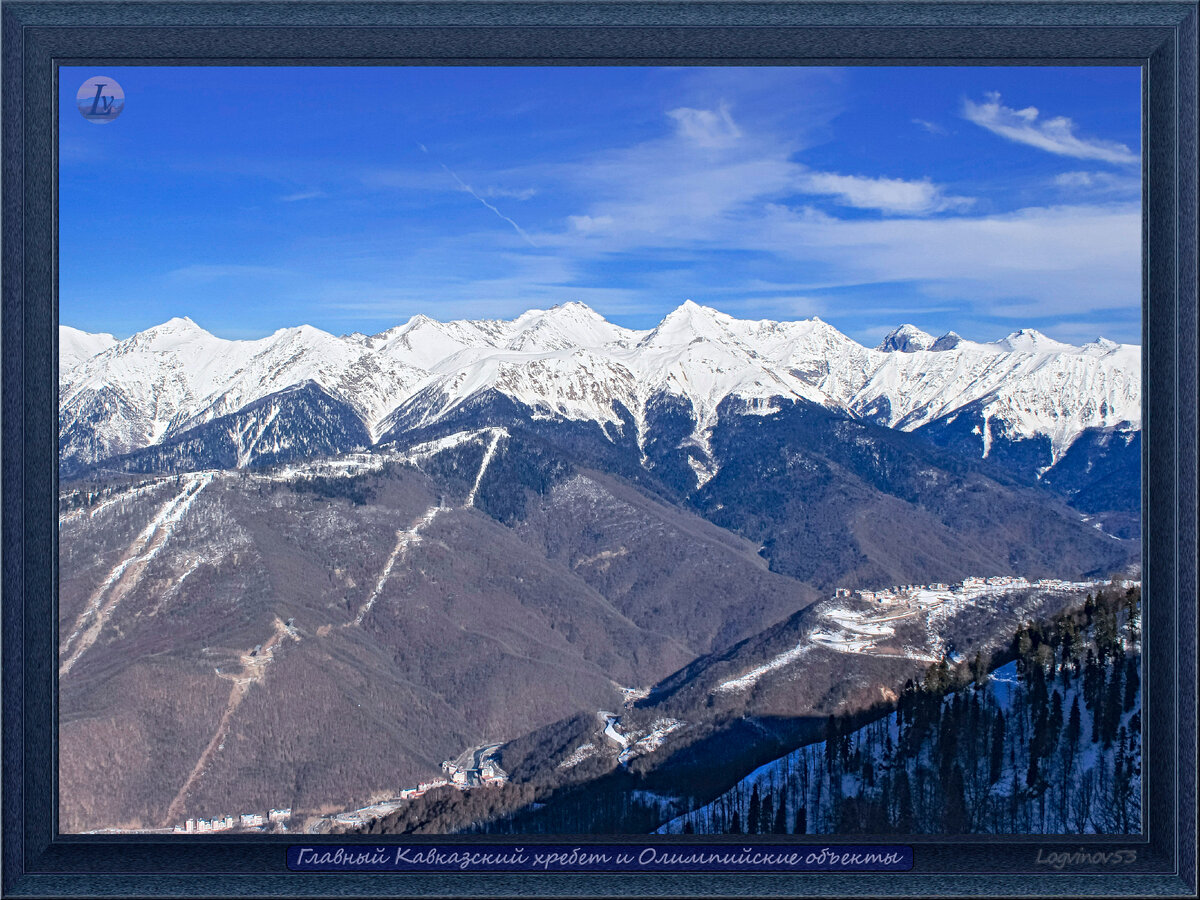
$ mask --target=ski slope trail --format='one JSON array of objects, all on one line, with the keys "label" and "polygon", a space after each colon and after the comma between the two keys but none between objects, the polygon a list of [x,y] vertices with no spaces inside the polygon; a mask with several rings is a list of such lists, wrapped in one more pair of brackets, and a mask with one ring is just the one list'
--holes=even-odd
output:
[{"label": "ski slope trail", "polygon": [[251,462],[253,453],[263,436],[280,413],[277,405],[261,422],[249,422],[240,430],[234,427],[227,428],[227,433],[237,448],[238,456],[236,468],[245,469]]},{"label": "ski slope trail", "polygon": [[286,636],[298,642],[300,638],[276,616],[271,636],[257,648],[241,655],[239,668],[231,672],[221,672],[218,668],[217,675],[221,678],[231,680],[233,684],[224,711],[210,740],[203,750],[184,783],[169,805],[162,824],[166,828],[181,815],[183,805],[192,787],[208,766],[217,752],[222,749],[235,712],[253,684],[261,683],[265,680],[267,668],[273,660],[275,649]]},{"label": "ski slope trail", "polygon": [[395,565],[407,552],[410,547],[421,540],[421,532],[431,524],[437,516],[449,508],[440,505],[436,505],[429,508],[409,529],[397,531],[395,544],[388,558],[373,590],[368,599],[359,610],[353,622],[355,626],[360,626],[378,598]]},{"label": "ski slope trail", "polygon": [[106,509],[130,499],[141,496],[158,488],[159,483],[152,483],[148,485],[142,485],[126,490],[119,491],[116,495],[100,503],[91,509],[85,508],[73,511],[59,516],[59,529],[69,523],[86,518],[93,519]]},{"label": "ski slope trail", "polygon": [[182,491],[167,502],[128,548],[123,557],[93,594],[84,610],[78,618],[75,627],[60,649],[60,657],[65,657],[59,668],[59,678],[66,676],[85,651],[92,646],[121,600],[138,584],[148,564],[160,552],[195,499],[213,479],[211,472],[188,478]]},{"label": "ski slope trail", "polygon": [[494,431],[491,442],[487,448],[483,457],[478,475],[465,503],[468,508],[474,507],[476,497],[485,474],[495,454],[499,441],[506,433],[499,429]]}]

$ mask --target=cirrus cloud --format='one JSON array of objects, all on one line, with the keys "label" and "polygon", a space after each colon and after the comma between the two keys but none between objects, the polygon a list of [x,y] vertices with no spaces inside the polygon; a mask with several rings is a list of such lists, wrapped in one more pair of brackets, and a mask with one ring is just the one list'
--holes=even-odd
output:
[{"label": "cirrus cloud", "polygon": [[702,147],[719,148],[728,147],[742,137],[742,132],[733,119],[726,104],[721,104],[717,110],[686,108],[679,108],[671,110],[666,114],[676,122],[679,134]]},{"label": "cirrus cloud", "polygon": [[999,92],[990,92],[985,101],[977,104],[966,98],[963,103],[963,114],[966,119],[1011,141],[1028,145],[1059,155],[1082,159],[1092,159],[1115,164],[1136,164],[1139,159],[1138,155],[1119,142],[1092,138],[1084,138],[1075,134],[1075,122],[1066,116],[1043,119],[1038,109],[1032,106],[1018,110],[1003,106]]},{"label": "cirrus cloud", "polygon": [[801,178],[798,186],[806,193],[831,196],[846,206],[865,209],[872,209],[887,213],[919,215],[967,208],[974,202],[972,198],[946,195],[942,188],[932,183],[930,179],[908,180],[882,177],[877,178],[814,172]]}]

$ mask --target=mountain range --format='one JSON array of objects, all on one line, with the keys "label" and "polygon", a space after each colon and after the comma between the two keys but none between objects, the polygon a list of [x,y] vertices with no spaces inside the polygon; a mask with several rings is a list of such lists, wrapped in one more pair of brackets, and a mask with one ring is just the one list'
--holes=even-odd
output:
[{"label": "mountain range", "polygon": [[[304,325],[255,341],[225,341],[180,318],[122,340],[60,328],[60,816],[65,830],[176,825],[186,816],[289,804],[314,817],[437,775],[440,763],[484,742],[500,742],[504,769],[525,772],[550,760],[538,747],[588,734],[599,710],[619,709],[631,690],[694,727],[707,716],[778,716],[799,669],[829,708],[883,696],[923,662],[852,658],[839,651],[787,655],[816,619],[805,611],[837,590],[947,581],[979,575],[1084,581],[1127,571],[1139,562],[1141,348],[1099,340],[1076,348],[1027,330],[990,344],[900,327],[872,350],[821,321],[745,321],[687,302],[649,331],[624,330],[574,302],[507,321],[439,322],[420,316],[382,334],[334,336]],[[1025,608],[1013,600],[963,631],[982,642],[1010,627]],[[712,695],[707,684],[767,665],[771,673],[751,694]]]},{"label": "mountain range", "polygon": [[723,401],[742,400],[742,410],[760,414],[788,401],[804,401],[906,431],[946,429],[967,415],[981,457],[989,456],[994,441],[1046,440],[1038,452],[1041,469],[1053,468],[1081,435],[1096,429],[1139,427],[1141,347],[1100,340],[1078,347],[1057,342],[1033,330],[1020,330],[992,344],[967,341],[952,333],[936,338],[908,325],[896,329],[875,349],[867,349],[819,318],[788,322],[741,320],[687,301],[647,332],[616,327],[580,302],[526,313],[511,321],[460,321],[441,323],[420,315],[377,335],[332,335],[309,326],[283,329],[257,341],[232,341],[214,337],[187,318],[177,318],[122,340],[60,326],[60,451],[66,472],[163,442],[273,394],[311,382],[351,411],[371,444],[395,435],[397,426],[432,426],[483,392],[495,391],[539,416],[623,430],[629,417],[640,444],[652,438],[647,410],[665,399],[680,401],[692,424],[690,436],[703,458]]},{"label": "mountain range", "polygon": [[873,422],[990,463],[1027,484],[1043,482],[1085,512],[1110,519],[1114,533],[1135,534],[1140,470],[1141,347],[1101,339],[1076,347],[1021,329],[994,343],[972,342],[951,332],[938,338],[904,324],[870,350],[819,319],[785,322],[740,320],[688,300],[650,330],[636,331],[614,325],[580,302],[528,312],[515,319],[440,323],[421,315],[379,334],[335,336],[308,326],[288,328],[256,341],[219,339],[182,317],[121,340],[60,326],[60,471],[68,478],[96,466],[127,471],[250,466],[451,434],[478,417],[472,410],[505,408],[503,419],[545,423],[590,433],[613,446],[631,441],[637,448],[636,466],[673,478],[685,492],[702,487],[720,469],[711,444],[723,417],[762,416],[795,405],[819,407],[852,420]]}]

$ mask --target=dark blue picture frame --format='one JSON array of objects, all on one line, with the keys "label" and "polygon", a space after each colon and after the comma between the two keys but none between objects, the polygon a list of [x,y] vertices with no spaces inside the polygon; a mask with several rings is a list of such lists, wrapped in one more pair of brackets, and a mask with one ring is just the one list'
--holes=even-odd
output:
[{"label": "dark blue picture frame", "polygon": [[[385,895],[758,896],[832,895],[1191,896],[1196,890],[1196,804],[1197,6],[1195,2],[646,2],[198,2],[11,2],[3,6],[3,288],[2,305],[3,557],[3,892],[4,896],[372,896]],[[1145,830],[1138,838],[913,838],[916,865],[905,875],[604,875],[600,874],[452,875],[288,874],[284,839],[246,835],[183,838],[57,835],[55,652],[57,436],[57,67],[84,64],[394,64],[586,64],[1132,65],[1143,71],[1144,285],[1144,422],[1143,489],[1145,632]],[[1074,851],[1084,844],[1137,849],[1136,864],[1081,873],[1034,866],[1036,852]]]}]

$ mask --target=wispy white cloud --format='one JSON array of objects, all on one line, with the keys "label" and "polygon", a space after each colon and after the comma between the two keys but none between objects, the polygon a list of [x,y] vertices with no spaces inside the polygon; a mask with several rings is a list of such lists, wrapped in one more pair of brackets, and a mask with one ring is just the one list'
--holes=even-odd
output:
[{"label": "wispy white cloud", "polygon": [[973,198],[946,195],[942,188],[932,183],[928,178],[920,180],[908,180],[889,178],[877,178],[814,172],[801,177],[798,187],[806,193],[833,196],[845,205],[858,208],[873,209],[892,214],[913,214],[920,215],[946,211],[966,209],[974,203]]},{"label": "wispy white cloud", "polygon": [[753,222],[763,217],[768,207],[803,194],[828,197],[836,204],[894,215],[924,215],[968,209],[974,200],[952,195],[928,178],[915,180],[813,171],[797,158],[801,154],[790,140],[740,125],[727,103],[711,109],[673,109],[667,114],[675,126],[669,135],[598,155],[574,165],[562,167],[555,174],[577,195],[588,199],[583,209],[565,216],[566,231],[537,234],[541,245],[577,246],[582,240],[595,250],[619,251],[653,247],[696,247],[723,240],[727,227],[754,229]]},{"label": "wispy white cloud", "polygon": [[618,286],[602,286],[589,277],[577,261],[555,255],[521,252],[500,252],[491,260],[494,264],[487,273],[470,266],[462,269],[446,266],[424,275],[418,284],[411,284],[390,269],[375,271],[354,279],[331,277],[309,285],[297,297],[313,309],[343,314],[347,321],[374,320],[387,327],[418,311],[442,320],[461,318],[511,318],[531,308],[578,300],[611,315],[634,314],[644,311],[645,299],[637,289]]},{"label": "wispy white cloud", "polygon": [[583,233],[608,229],[614,224],[611,216],[571,215],[566,218],[572,230]]},{"label": "wispy white cloud", "polygon": [[1086,193],[1091,195],[1100,194],[1139,194],[1141,189],[1141,180],[1139,176],[1118,174],[1102,171],[1072,171],[1057,175],[1054,179],[1054,185],[1062,189]]},{"label": "wispy white cloud", "polygon": [[934,122],[918,118],[912,118],[912,123],[919,126],[929,133],[939,135],[946,135],[948,132],[946,128],[941,125]]},{"label": "wispy white cloud", "polygon": [[831,271],[862,284],[907,281],[918,285],[927,295],[968,299],[984,313],[998,302],[1029,302],[1042,315],[1091,309],[1136,306],[1140,300],[1140,208],[1135,204],[1027,208],[1006,214],[972,217],[869,220],[840,220],[811,211],[804,217],[782,208],[756,236],[759,244],[802,259],[819,261]]},{"label": "wispy white cloud", "polygon": [[163,277],[170,282],[191,285],[207,283],[223,279],[273,278],[287,278],[295,276],[296,272],[286,267],[237,264],[194,264],[170,270]]},{"label": "wispy white cloud", "polygon": [[295,202],[313,199],[323,198],[327,196],[326,192],[319,190],[308,190],[294,193],[282,196],[278,198],[281,202]]},{"label": "wispy white cloud", "polygon": [[716,110],[687,108],[683,107],[671,110],[666,114],[676,122],[678,133],[687,140],[702,147],[715,148],[729,147],[743,135],[734,121],[726,104],[722,103]]},{"label": "wispy white cloud", "polygon": [[999,93],[990,92],[985,101],[977,104],[969,99],[963,99],[963,114],[966,119],[1009,140],[1035,147],[1056,154],[1081,159],[1091,159],[1117,164],[1135,164],[1140,157],[1122,143],[1096,138],[1084,138],[1075,134],[1075,122],[1064,116],[1042,119],[1038,109],[1032,106],[1017,110],[1004,106]]}]

